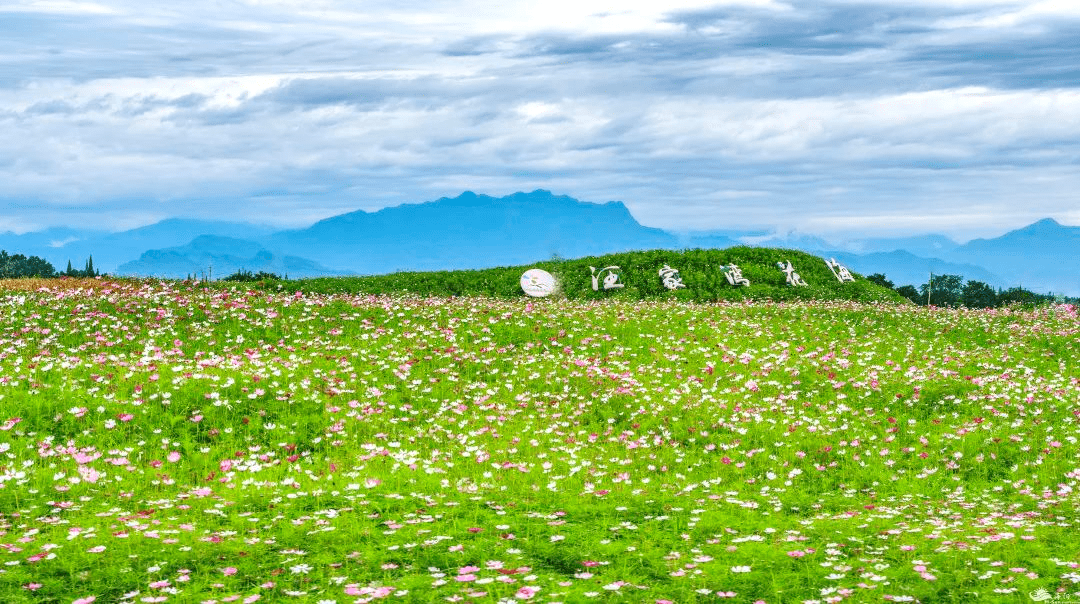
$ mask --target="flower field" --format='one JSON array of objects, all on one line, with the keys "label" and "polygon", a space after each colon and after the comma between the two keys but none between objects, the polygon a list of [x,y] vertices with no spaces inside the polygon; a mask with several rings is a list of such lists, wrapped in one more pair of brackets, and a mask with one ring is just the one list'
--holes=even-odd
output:
[{"label": "flower field", "polygon": [[95,287],[50,285],[0,294],[0,603],[443,602],[981,602],[1080,601],[1079,485],[1080,475],[1080,318],[1072,305],[1020,310],[971,311],[848,302],[720,303],[450,298],[284,293],[152,282],[95,281]]}]

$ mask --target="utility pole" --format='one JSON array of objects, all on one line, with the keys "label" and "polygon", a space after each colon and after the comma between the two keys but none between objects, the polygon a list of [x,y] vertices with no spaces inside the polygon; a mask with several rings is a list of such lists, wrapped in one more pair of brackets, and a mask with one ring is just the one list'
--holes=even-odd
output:
[{"label": "utility pole", "polygon": [[927,306],[931,305],[930,304],[930,300],[932,289],[932,281],[933,275],[931,271],[929,278],[927,297]]}]

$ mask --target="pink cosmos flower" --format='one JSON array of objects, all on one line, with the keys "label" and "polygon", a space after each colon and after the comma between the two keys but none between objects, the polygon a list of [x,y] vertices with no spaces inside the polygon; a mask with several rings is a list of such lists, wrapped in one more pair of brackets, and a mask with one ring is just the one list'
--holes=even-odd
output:
[{"label": "pink cosmos flower", "polygon": [[177,451],[173,450],[167,456],[167,460],[171,463],[175,463],[181,460],[181,454]]},{"label": "pink cosmos flower", "polygon": [[76,599],[71,604],[91,604],[96,600],[96,596],[87,596],[85,597]]},{"label": "pink cosmos flower", "polygon": [[231,576],[237,574],[238,570],[237,568],[233,567],[227,567],[223,569],[222,568],[222,573],[226,576]]},{"label": "pink cosmos flower", "polygon": [[540,591],[540,587],[530,586],[522,586],[515,594],[516,598],[524,600],[528,600],[532,598]]}]

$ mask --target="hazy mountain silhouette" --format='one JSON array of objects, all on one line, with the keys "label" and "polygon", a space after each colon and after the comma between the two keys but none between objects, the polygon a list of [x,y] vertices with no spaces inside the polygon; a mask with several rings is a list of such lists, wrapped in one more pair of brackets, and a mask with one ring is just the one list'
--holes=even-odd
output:
[{"label": "hazy mountain silhouette", "polygon": [[877,273],[885,274],[896,286],[911,284],[917,286],[927,282],[931,272],[935,275],[951,274],[964,276],[965,280],[980,281],[995,287],[1008,288],[1007,280],[981,266],[973,264],[952,262],[937,258],[927,258],[915,255],[907,251],[900,250],[887,252],[877,252],[862,254],[840,251],[816,251],[810,252],[825,258],[833,258],[850,269],[865,276]]},{"label": "hazy mountain silhouette", "polygon": [[202,235],[182,246],[146,251],[137,260],[121,264],[115,272],[121,275],[137,275],[167,278],[222,278],[243,270],[254,273],[267,272],[292,278],[322,276],[339,273],[306,259],[272,253],[256,242],[226,237]]},{"label": "hazy mountain silhouette", "polygon": [[455,198],[445,198],[422,204],[406,204],[373,212],[357,211],[322,220],[305,229],[279,232],[267,239],[268,247],[313,259],[326,265],[362,273],[380,273],[401,270],[423,270],[477,268],[528,263],[556,255],[567,258],[632,250],[680,247],[675,236],[662,230],[641,226],[621,202],[587,203],[541,190],[498,198],[466,192]]},{"label": "hazy mountain silhouette", "polygon": [[19,235],[8,233],[0,234],[0,249],[14,250],[27,255],[35,255],[46,259],[59,270],[64,270],[69,259],[74,268],[82,268],[86,259],[92,254],[95,267],[100,271],[108,273],[115,272],[119,265],[137,258],[145,251],[184,245],[203,235],[256,239],[270,235],[274,231],[268,227],[239,223],[174,218],[165,220],[146,226],[119,232],[109,232],[61,227],[38,232]]},{"label": "hazy mountain silhouette", "polygon": [[855,238],[839,246],[813,236],[740,230],[671,233],[639,224],[622,202],[588,203],[542,190],[496,198],[470,192],[425,203],[406,204],[373,212],[357,211],[328,218],[305,228],[274,232],[266,227],[219,221],[172,219],[132,230],[111,233],[73,228],[55,228],[19,235],[0,233],[0,249],[43,257],[63,271],[69,258],[78,269],[92,253],[95,267],[109,273],[183,277],[201,273],[214,262],[214,276],[224,276],[236,270],[265,271],[297,277],[343,273],[373,274],[405,270],[459,269],[524,264],[557,256],[568,258],[644,249],[722,248],[743,244],[793,248],[840,260],[859,274],[883,273],[898,285],[924,283],[930,274],[958,274],[999,287],[1023,286],[1033,291],[1080,295],[1080,227],[1063,226],[1050,218],[992,239],[977,239],[961,245],[944,236],[932,234],[903,238]]},{"label": "hazy mountain silhouette", "polygon": [[1065,226],[1052,219],[1048,218],[992,239],[975,239],[956,248],[947,257],[951,260],[980,265],[1002,276],[1009,287],[1020,286],[1033,291],[1054,292],[1076,295],[1080,292],[1080,227]]},{"label": "hazy mountain silhouette", "polygon": [[930,234],[911,237],[899,238],[874,238],[853,240],[844,246],[847,251],[863,254],[882,252],[906,251],[914,255],[928,258],[943,257],[957,248],[960,244],[943,235]]}]

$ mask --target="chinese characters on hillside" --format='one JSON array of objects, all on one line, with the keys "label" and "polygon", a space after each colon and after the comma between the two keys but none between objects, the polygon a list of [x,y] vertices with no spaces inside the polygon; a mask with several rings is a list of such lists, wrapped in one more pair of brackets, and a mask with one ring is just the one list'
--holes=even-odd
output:
[{"label": "chinese characters on hillside", "polygon": [[592,289],[597,292],[599,288],[598,277],[606,272],[609,273],[603,279],[603,289],[606,290],[616,288],[623,288],[624,284],[618,282],[618,274],[614,271],[619,270],[619,266],[612,266],[601,268],[598,273],[596,268],[589,266],[592,273]]},{"label": "chinese characters on hillside", "polygon": [[741,270],[736,264],[730,264],[720,268],[729,283],[734,286],[749,286],[750,282],[747,278],[743,277]]},{"label": "chinese characters on hillside", "polygon": [[[557,286],[554,277],[545,271],[538,269],[531,269],[521,276],[521,287],[527,295],[535,297],[546,297],[556,290]],[[590,266],[592,290],[596,291],[622,288],[626,285],[619,281],[619,266],[609,266],[598,269]],[[663,287],[671,291],[687,287],[683,282],[678,270],[665,264],[658,272]],[[750,280],[744,276],[740,267],[732,263],[719,268],[729,284],[733,286],[750,286]],[[789,260],[784,262],[778,262],[777,266],[785,275],[787,284],[796,288],[809,285],[799,274]],[[831,272],[841,283],[854,282],[855,278],[846,267],[831,258],[825,262]]]},{"label": "chinese characters on hillside", "polygon": [[660,270],[659,274],[662,280],[664,287],[669,290],[674,290],[678,288],[686,288],[685,284],[682,283],[682,279],[678,275],[678,271],[665,264]]},{"label": "chinese characters on hillside", "polygon": [[786,280],[787,284],[795,286],[806,286],[808,285],[794,269],[790,261],[787,261],[785,266],[785,263],[778,262],[777,265],[786,275]]},{"label": "chinese characters on hillside", "polygon": [[856,281],[847,268],[841,265],[833,258],[829,259],[826,264],[841,283],[848,281]]}]

